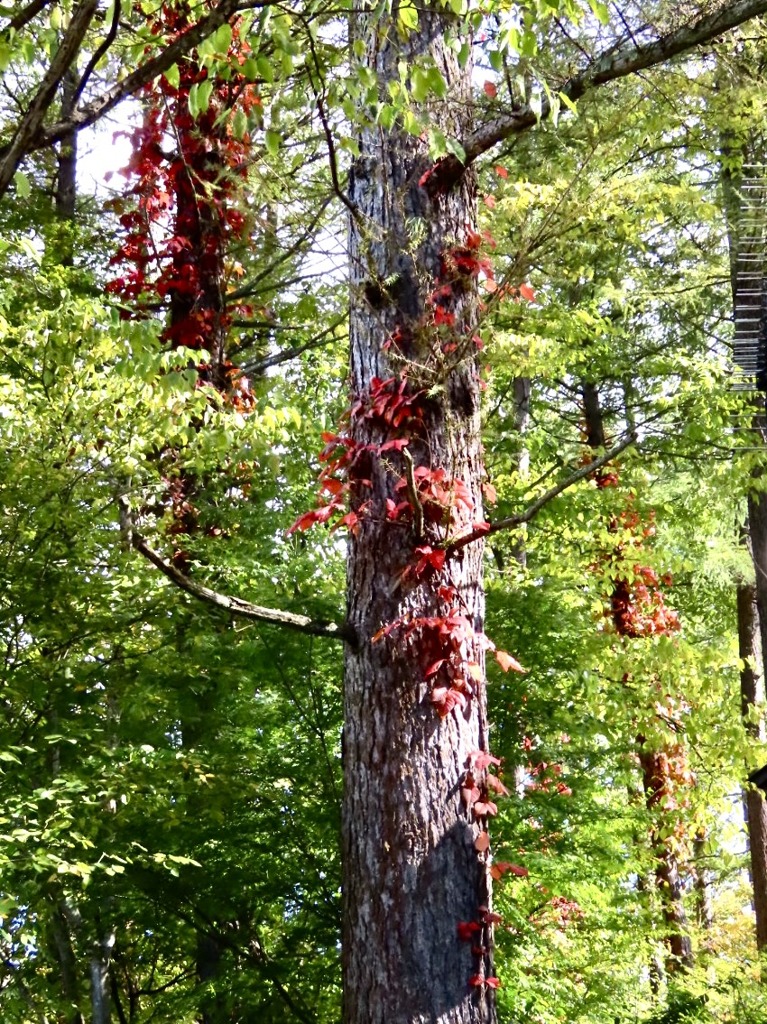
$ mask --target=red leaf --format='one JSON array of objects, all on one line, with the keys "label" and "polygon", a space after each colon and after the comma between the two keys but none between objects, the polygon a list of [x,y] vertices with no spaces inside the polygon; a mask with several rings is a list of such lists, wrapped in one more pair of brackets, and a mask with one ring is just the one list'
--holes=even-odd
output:
[{"label": "red leaf", "polygon": [[469,922],[459,921],[457,926],[458,936],[461,941],[472,941],[475,934],[481,931],[482,925],[477,921],[473,921]]},{"label": "red leaf", "polygon": [[494,169],[496,174],[503,179],[508,179],[509,173],[507,169],[501,165],[496,165]]},{"label": "red leaf", "polygon": [[488,194],[483,197],[485,205],[491,210],[496,207],[496,200],[494,196],[490,194]]},{"label": "red leaf", "polygon": [[519,877],[528,877],[528,869],[512,863],[503,861],[497,861],[491,867],[491,874],[494,880],[500,880],[504,874],[509,873]]},{"label": "red leaf", "polygon": [[485,81],[483,88],[486,95],[491,99],[496,98],[497,94],[497,87],[493,82],[489,81]]},{"label": "red leaf", "polygon": [[475,987],[481,987],[484,983],[484,978],[479,974],[475,974],[469,978],[468,985]]},{"label": "red leaf", "polygon": [[480,796],[480,790],[475,786],[464,786],[461,790],[462,797],[467,806],[470,807],[476,803]]},{"label": "red leaf", "polygon": [[485,984],[490,988],[494,989],[498,989],[502,984],[499,978],[495,976],[485,978]]},{"label": "red leaf", "polygon": [[494,775],[488,773],[486,777],[488,788],[501,795],[507,796],[509,795],[509,791],[501,781]]},{"label": "red leaf", "polygon": [[318,510],[313,510],[300,515],[287,531],[288,535],[298,531],[302,532],[307,530],[318,521]]},{"label": "red leaf", "polygon": [[391,450],[403,450],[409,443],[409,439],[395,439],[386,442],[380,446],[379,452],[382,453]]},{"label": "red leaf", "polygon": [[535,300],[535,293],[533,289],[527,284],[524,283],[519,286],[519,295],[527,301],[532,302]]},{"label": "red leaf", "polygon": [[483,240],[481,234],[471,229],[468,228],[466,238],[466,246],[471,250],[476,250],[480,248]]},{"label": "red leaf", "polygon": [[521,673],[526,673],[527,670],[514,658],[506,652],[501,650],[496,650],[495,656],[501,668],[505,671],[513,670],[513,671]]},{"label": "red leaf", "polygon": [[440,717],[444,718],[458,705],[462,710],[466,704],[466,697],[455,688],[437,687],[432,692],[431,699]]},{"label": "red leaf", "polygon": [[473,804],[473,811],[477,817],[489,816],[493,816],[497,814],[497,805],[490,801],[478,801]]},{"label": "red leaf", "polygon": [[491,764],[500,765],[501,761],[489,753],[481,750],[470,751],[467,756],[471,766],[481,771],[488,767]]},{"label": "red leaf", "polygon": [[333,495],[337,495],[343,491],[345,487],[344,483],[336,478],[330,477],[322,481],[321,490],[326,491]]},{"label": "red leaf", "polygon": [[487,851],[490,846],[490,838],[488,832],[481,832],[475,840],[474,845],[476,851],[481,853]]},{"label": "red leaf", "polygon": [[437,673],[442,666],[447,663],[447,659],[443,657],[434,662],[428,666],[424,673],[424,678],[428,678]]},{"label": "red leaf", "polygon": [[424,187],[427,183],[432,175],[435,167],[431,167],[424,172],[419,179],[418,182],[419,187]]}]

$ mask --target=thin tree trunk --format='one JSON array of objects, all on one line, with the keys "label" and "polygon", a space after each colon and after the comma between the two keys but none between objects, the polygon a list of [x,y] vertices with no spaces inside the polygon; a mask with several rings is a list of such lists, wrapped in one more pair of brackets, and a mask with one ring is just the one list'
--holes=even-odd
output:
[{"label": "thin tree trunk", "polygon": [[[460,797],[471,751],[487,748],[484,688],[477,683],[475,697],[440,719],[431,698],[434,680],[424,680],[426,652],[417,638],[409,642],[396,630],[376,642],[371,639],[384,626],[426,617],[445,617],[450,602],[439,596],[437,584],[452,585],[460,596],[461,612],[477,633],[464,638],[461,655],[483,669],[482,631],[484,606],[481,544],[469,545],[434,577],[418,582],[401,575],[412,562],[415,543],[437,545],[444,537],[444,526],[428,522],[419,538],[416,523],[386,520],[386,500],[403,501],[396,484],[408,471],[400,452],[364,458],[354,468],[352,507],[369,502],[356,535],[349,541],[348,618],[360,641],[348,650],[345,669],[343,1018],[346,1024],[471,1024],[495,1020],[492,988],[469,982],[471,975],[492,976],[490,938],[479,969],[470,944],[459,940],[458,922],[477,920],[490,901],[486,859],[473,846],[483,826]],[[409,395],[430,387],[430,397],[422,396],[423,420],[408,445],[417,472],[441,469],[466,485],[473,504],[471,519],[481,519],[481,462],[478,382],[474,357],[440,361],[422,327],[433,291],[444,272],[444,254],[464,238],[474,222],[474,180],[469,173],[450,191],[431,200],[419,181],[430,165],[423,142],[396,127],[390,131],[368,130],[359,137],[360,156],[353,165],[350,198],[357,211],[351,225],[351,401],[366,403],[377,381],[406,376]],[[471,66],[460,67],[443,41],[446,20],[433,10],[419,8],[420,25],[404,42],[395,25],[376,16],[354,14],[355,28],[365,43],[368,65],[376,70],[385,97],[387,81],[399,81],[399,66],[429,52],[446,80],[450,103],[433,103],[431,123],[452,137],[461,135],[461,122],[447,120],[469,109]],[[476,306],[474,281],[452,297],[457,336],[471,338]],[[381,445],[392,436],[375,417],[352,416],[351,435],[357,445]],[[428,364],[434,374],[428,382],[420,372]]]},{"label": "thin tree trunk", "polygon": [[[660,838],[657,829],[653,829],[652,844],[656,859],[655,875],[656,885],[660,893],[663,918],[667,929],[666,940],[668,955],[666,959],[666,973],[670,975],[693,966],[694,961],[683,897],[683,888],[676,856],[670,843]],[[643,779],[643,787],[648,810],[656,812],[669,788],[668,759],[664,753],[644,749],[645,740],[639,736],[639,755]]]},{"label": "thin tree trunk", "polygon": [[[665,938],[668,951],[665,971],[670,974],[692,966],[693,956],[683,898],[683,890],[677,858],[671,844],[660,836],[658,829],[654,827],[651,834],[651,843],[656,860],[655,871],[655,882],[660,895],[663,916],[667,931]],[[656,813],[661,809],[664,797],[669,793],[672,783],[669,773],[669,760],[666,751],[647,749],[645,737],[639,735],[637,739],[638,754],[641,767],[644,797],[648,810]],[[581,386],[587,445],[595,450],[604,448],[608,445],[598,389],[593,383],[586,381]],[[627,636],[636,635],[628,632],[625,615],[615,613],[617,609],[625,607],[628,585],[626,580],[616,579],[611,599],[616,631]]]},{"label": "thin tree trunk", "polygon": [[[75,222],[76,204],[77,145],[78,137],[76,131],[72,131],[61,140],[58,149],[58,164],[55,194],[55,208],[57,217],[60,221]],[[74,108],[78,77],[77,68],[74,63],[67,71],[62,82],[61,115],[63,121],[70,118]],[[71,239],[68,249],[63,255],[61,262],[65,265],[72,265]]]},{"label": "thin tree trunk", "polygon": [[[739,655],[743,665],[741,672],[741,708],[746,730],[758,741],[762,730],[761,723],[753,720],[753,710],[758,704],[762,687],[762,660],[758,610],[755,584],[742,583],[737,590],[737,600]],[[746,788],[744,792],[744,808],[748,837],[757,947],[760,951],[767,948],[767,804],[761,791],[753,788]]]}]

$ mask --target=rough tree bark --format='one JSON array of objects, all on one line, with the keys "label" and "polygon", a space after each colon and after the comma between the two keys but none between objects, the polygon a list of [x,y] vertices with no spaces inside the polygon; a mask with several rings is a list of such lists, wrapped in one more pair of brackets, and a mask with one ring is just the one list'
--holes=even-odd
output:
[{"label": "rough tree bark", "polygon": [[[371,510],[349,542],[348,619],[360,642],[348,647],[345,667],[344,800],[344,1021],[348,1024],[472,1024],[496,1019],[491,990],[468,982],[476,967],[469,944],[458,941],[457,922],[474,920],[489,898],[487,868],[473,845],[481,827],[460,797],[470,751],[487,747],[487,730],[482,689],[463,711],[457,707],[441,720],[435,711],[416,644],[406,644],[396,632],[374,643],[371,639],[381,627],[408,616],[441,616],[447,611],[434,583],[404,583],[401,574],[412,558],[416,526],[386,521],[385,500],[402,501],[392,482],[406,469],[399,451],[359,468],[372,485],[364,491]],[[419,180],[430,164],[424,143],[395,126],[388,133],[375,128],[362,132],[350,184],[350,199],[357,212],[351,222],[351,401],[369,397],[374,380],[406,374],[413,390],[430,386],[424,435],[409,446],[415,467],[440,468],[467,485],[473,502],[472,518],[481,519],[481,452],[479,434],[479,384],[473,357],[437,366],[419,329],[448,249],[464,239],[475,218],[474,179],[466,173],[448,193],[430,198]],[[404,41],[393,20],[356,14],[354,32],[365,43],[367,65],[377,72],[383,95],[388,82],[399,80],[398,64],[431,56],[447,83],[449,103],[435,102],[429,112],[432,125],[460,138],[471,89],[471,66],[460,68],[444,41],[448,20],[433,7],[420,10],[419,27]],[[438,575],[457,589],[465,616],[479,633],[483,623],[482,546],[478,541],[461,550]],[[456,330],[470,337],[476,313],[474,282],[455,304]],[[363,417],[352,417],[353,438],[365,444],[386,442],[385,434]],[[477,637],[465,643],[464,656],[484,667],[482,645]],[[383,348],[399,328],[407,340],[399,347]],[[438,541],[441,527],[430,525],[423,540]],[[433,373],[428,381],[418,371],[431,360]],[[489,951],[482,968],[491,976]]]}]

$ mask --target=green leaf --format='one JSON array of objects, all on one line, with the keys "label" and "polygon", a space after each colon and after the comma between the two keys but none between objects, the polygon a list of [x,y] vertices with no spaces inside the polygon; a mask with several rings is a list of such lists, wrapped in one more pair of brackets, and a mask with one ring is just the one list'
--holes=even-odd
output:
[{"label": "green leaf", "polygon": [[194,83],[189,90],[188,99],[188,109],[193,119],[196,119],[200,111],[199,104],[199,83]]},{"label": "green leaf", "polygon": [[569,110],[577,116],[578,112],[577,103],[567,96],[564,92],[560,91],[557,94],[562,103]]},{"label": "green leaf", "polygon": [[606,25],[609,23],[610,17],[608,6],[601,0],[589,0],[589,6],[602,25]]},{"label": "green leaf", "polygon": [[180,73],[178,65],[174,64],[164,72],[165,79],[172,88],[177,89],[180,83]]},{"label": "green leaf", "polygon": [[441,99],[447,98],[447,84],[440,70],[435,65],[427,70],[427,79],[429,87],[434,94]]},{"label": "green leaf", "polygon": [[264,135],[265,143],[269,156],[276,157],[279,152],[281,144],[281,138],[280,133],[271,129],[267,129]]},{"label": "green leaf", "polygon": [[413,98],[416,102],[420,103],[424,101],[429,93],[429,82],[427,73],[423,68],[417,67],[413,71],[411,77],[410,91]]},{"label": "green leaf", "polygon": [[397,19],[398,25],[403,34],[408,35],[417,29],[419,24],[419,17],[417,9],[411,0],[405,0],[407,1],[399,6]]},{"label": "green leaf", "polygon": [[248,128],[248,120],[246,114],[239,108],[232,119],[232,130],[234,135],[238,140],[242,140]]},{"label": "green leaf", "polygon": [[29,197],[31,193],[31,188],[28,177],[22,171],[18,170],[14,173],[14,181],[16,192],[19,198],[24,199]]},{"label": "green leaf", "polygon": [[216,30],[212,37],[212,41],[216,52],[220,54],[227,54],[232,42],[232,28],[230,24],[224,23]]},{"label": "green leaf", "polygon": [[241,69],[243,74],[250,82],[254,82],[259,76],[258,62],[251,57],[248,57],[244,62]]},{"label": "green leaf", "polygon": [[446,145],[447,151],[453,155],[464,165],[466,161],[466,154],[465,150],[458,140],[449,136],[446,141]]},{"label": "green leaf", "polygon": [[275,79],[274,67],[270,59],[265,56],[259,56],[256,61],[259,76],[267,83],[273,83]]},{"label": "green leaf", "polygon": [[378,112],[378,123],[387,131],[391,129],[396,119],[397,113],[397,108],[391,104],[382,104]]},{"label": "green leaf", "polygon": [[213,82],[209,79],[197,84],[198,96],[197,100],[198,110],[198,114],[205,113],[208,109],[213,89]]}]

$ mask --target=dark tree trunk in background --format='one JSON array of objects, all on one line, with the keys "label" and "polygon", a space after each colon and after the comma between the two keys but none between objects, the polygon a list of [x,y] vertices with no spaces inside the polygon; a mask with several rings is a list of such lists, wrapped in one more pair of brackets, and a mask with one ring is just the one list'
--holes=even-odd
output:
[{"label": "dark tree trunk in background", "polygon": [[[433,579],[419,585],[400,579],[418,541],[409,524],[385,520],[385,499],[403,500],[393,483],[405,470],[402,454],[396,451],[359,467],[370,510],[349,545],[348,616],[360,642],[348,651],[345,668],[344,801],[344,1021],[348,1024],[389,1024],[493,1022],[495,1014],[491,991],[468,983],[477,966],[469,943],[458,941],[458,922],[475,920],[490,898],[485,860],[473,847],[480,828],[460,794],[470,752],[487,746],[484,691],[440,720],[435,710],[417,644],[407,644],[396,632],[374,643],[370,640],[379,629],[405,616],[440,616],[447,612]],[[389,379],[404,371],[414,391],[426,384],[417,368],[431,359],[417,328],[441,272],[443,252],[465,237],[474,220],[474,179],[469,173],[447,194],[431,198],[417,182],[430,164],[423,141],[395,127],[388,132],[375,128],[359,137],[361,155],[353,166],[350,194],[358,212],[351,225],[351,402],[368,397],[374,378]],[[464,358],[440,378],[435,364],[423,435],[410,445],[415,467],[441,468],[467,485],[475,506],[468,519],[482,519],[478,381],[474,358]],[[384,96],[387,82],[399,79],[398,63],[429,53],[448,84],[449,103],[434,102],[430,122],[450,136],[462,136],[460,117],[469,106],[471,66],[460,69],[442,39],[446,24],[441,15],[420,9],[420,26],[404,43],[395,26],[375,16],[356,15],[354,29],[366,45],[366,60],[377,71]],[[440,577],[456,586],[464,613],[478,632],[483,627],[482,544],[475,542],[450,559]],[[458,333],[471,337],[476,305],[474,281],[453,306]],[[374,424],[359,416],[351,418],[355,441],[380,444],[388,439]],[[480,642],[466,642],[464,657],[485,666]],[[407,338],[399,349],[382,347],[399,327]],[[432,525],[421,543],[440,541],[439,527]],[[491,976],[489,953],[483,968]]]},{"label": "dark tree trunk in background", "polygon": [[[737,590],[738,632],[739,636],[739,655],[743,663],[741,674],[741,708],[748,732],[759,742],[763,730],[759,722],[754,721],[752,711],[760,700],[763,675],[762,648],[759,625],[760,620],[757,604],[757,589],[755,585],[742,583]],[[761,791],[748,787],[744,792],[745,815],[748,834],[750,869],[753,892],[757,947],[760,951],[767,948],[767,804]],[[759,545],[760,554],[764,555],[764,545]],[[751,528],[753,538],[753,522]]]}]

